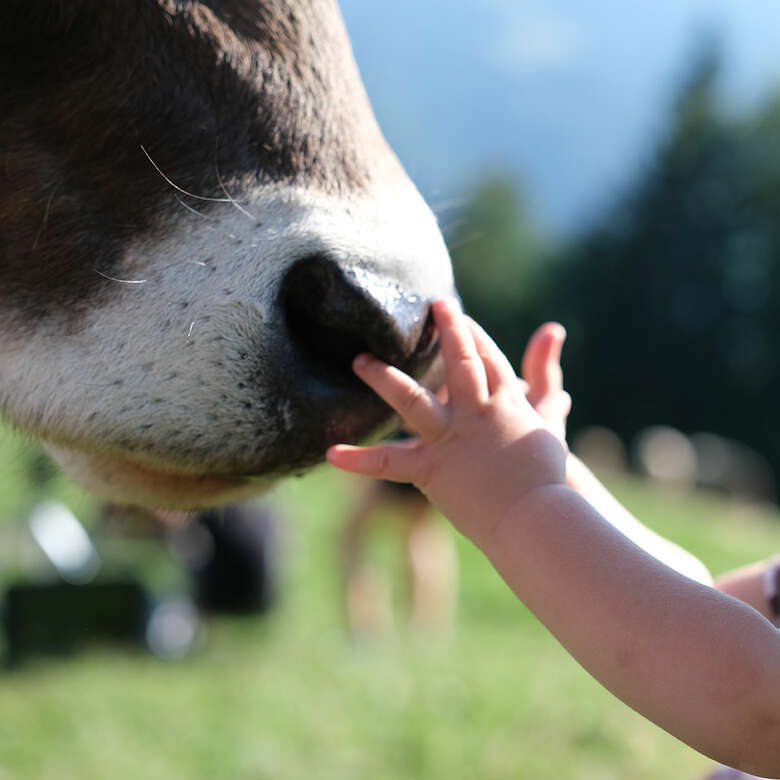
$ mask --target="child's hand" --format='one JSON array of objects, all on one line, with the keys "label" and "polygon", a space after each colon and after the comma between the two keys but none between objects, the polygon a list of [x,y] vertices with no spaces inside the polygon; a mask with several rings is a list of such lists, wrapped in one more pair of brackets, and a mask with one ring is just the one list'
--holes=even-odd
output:
[{"label": "child's hand", "polygon": [[354,371],[404,418],[404,425],[421,437],[407,442],[380,444],[365,448],[337,445],[328,451],[328,460],[337,467],[381,479],[414,483],[465,534],[479,544],[528,492],[552,484],[563,484],[565,477],[565,455],[560,443],[532,408],[506,357],[478,325],[463,316],[455,300],[435,302],[433,309],[444,360],[448,398],[446,405],[404,373],[365,354],[355,359]]},{"label": "child's hand", "polygon": [[530,339],[523,357],[522,366],[522,375],[526,385],[526,396],[529,402],[544,420],[550,430],[566,445],[566,420],[571,408],[571,397],[563,389],[563,376],[560,364],[561,351],[566,337],[566,332],[562,325],[555,323],[546,323],[538,328]]}]

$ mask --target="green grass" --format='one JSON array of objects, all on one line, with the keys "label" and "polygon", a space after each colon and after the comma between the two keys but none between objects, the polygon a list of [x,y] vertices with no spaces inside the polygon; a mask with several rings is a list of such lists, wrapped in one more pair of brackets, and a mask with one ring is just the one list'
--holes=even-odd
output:
[{"label": "green grass", "polygon": [[[351,482],[325,469],[306,478],[285,483],[275,496],[289,518],[286,571],[281,606],[266,620],[214,620],[200,652],[183,662],[166,664],[140,653],[97,648],[69,660],[40,661],[0,676],[0,778],[104,779],[109,778],[328,780],[571,778],[584,780],[697,778],[709,763],[613,699],[570,659],[510,593],[477,551],[461,538],[457,540],[461,576],[458,621],[451,637],[413,637],[402,629],[380,641],[355,645],[343,634],[336,562],[336,535],[351,498]],[[663,494],[634,481],[614,486],[623,499],[652,526],[692,549],[717,572],[780,550],[780,525],[775,514],[747,512],[709,496]],[[13,539],[17,521],[31,500],[23,466],[29,457],[20,443],[0,439],[0,457],[5,466],[0,477],[0,531]],[[54,488],[80,513],[89,514],[91,499],[59,481]],[[15,547],[3,551],[4,565],[12,567]]]}]

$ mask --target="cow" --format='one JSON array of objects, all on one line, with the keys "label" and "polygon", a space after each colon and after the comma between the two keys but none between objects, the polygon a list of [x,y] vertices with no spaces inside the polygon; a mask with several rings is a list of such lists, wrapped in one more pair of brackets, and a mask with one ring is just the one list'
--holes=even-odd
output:
[{"label": "cow", "polygon": [[454,291],[450,260],[435,219],[377,128],[335,0],[4,0],[0,9],[0,412],[14,426],[39,439],[70,477],[108,501],[158,507],[187,508],[222,505],[262,491],[278,477],[307,470],[337,441],[360,441],[385,425],[391,412],[352,376],[354,355],[366,350],[435,386],[439,373],[429,302]]}]

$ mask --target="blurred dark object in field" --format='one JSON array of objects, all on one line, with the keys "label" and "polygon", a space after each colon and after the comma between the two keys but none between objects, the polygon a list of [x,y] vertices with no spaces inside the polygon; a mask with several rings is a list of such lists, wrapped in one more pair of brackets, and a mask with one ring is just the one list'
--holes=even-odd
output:
[{"label": "blurred dark object in field", "polygon": [[[192,651],[200,635],[200,617],[187,595],[157,595],[141,581],[141,559],[128,567],[126,562],[118,566],[105,548],[106,537],[96,545],[85,527],[68,507],[59,501],[42,500],[32,508],[27,519],[27,530],[45,559],[47,565],[23,568],[4,594],[2,625],[5,642],[5,660],[11,667],[36,656],[67,655],[95,645],[117,644],[147,649],[159,658],[170,660],[183,657]],[[112,514],[111,508],[103,507],[101,520]]]},{"label": "blurred dark object in field", "polygon": [[[160,517],[151,512],[102,505],[95,526],[96,544],[72,512],[60,502],[43,501],[31,511],[27,526],[50,567],[27,575],[7,590],[3,618],[8,662],[15,664],[32,655],[66,654],[97,643],[118,643],[142,646],[164,659],[181,658],[193,649],[200,633],[199,612],[257,614],[267,612],[276,601],[278,568],[277,515],[270,508],[249,504],[194,514]],[[163,554],[176,571],[188,570],[196,604],[184,593],[154,597],[141,578],[151,548]],[[146,557],[112,559],[111,546],[125,548],[130,541],[148,540]],[[116,577],[116,570],[130,574]],[[166,540],[172,550],[165,553]]]},{"label": "blurred dark object in field", "polygon": [[191,579],[194,599],[199,609],[208,613],[255,614],[268,612],[275,604],[278,593],[279,562],[281,555],[280,535],[282,523],[277,509],[266,505],[249,503],[194,513],[151,512],[147,510],[106,505],[101,512],[100,524],[103,534],[131,538],[141,537],[158,539],[161,544],[166,543],[180,565],[185,568]]},{"label": "blurred dark object in field", "polygon": [[245,504],[201,512],[193,516],[189,523],[174,532],[171,539],[173,547],[193,576],[196,603],[201,610],[211,613],[265,613],[273,607],[278,596],[279,520],[275,511],[268,507],[254,504]]},{"label": "blurred dark object in field", "polygon": [[94,643],[119,643],[140,645],[143,640],[146,618],[150,605],[146,591],[136,579],[122,577],[96,581],[102,567],[101,557],[88,532],[72,511],[60,501],[44,500],[34,505],[27,517],[27,529],[51,568],[49,572],[25,573],[28,579],[11,585],[5,593],[3,612],[7,662],[13,666],[32,656],[69,654]]},{"label": "blurred dark object in field", "polygon": [[64,582],[13,585],[6,591],[3,613],[7,662],[12,666],[34,656],[70,654],[95,643],[120,643],[140,647],[144,640],[144,631],[149,602],[146,593],[139,583],[130,580],[77,585]]}]

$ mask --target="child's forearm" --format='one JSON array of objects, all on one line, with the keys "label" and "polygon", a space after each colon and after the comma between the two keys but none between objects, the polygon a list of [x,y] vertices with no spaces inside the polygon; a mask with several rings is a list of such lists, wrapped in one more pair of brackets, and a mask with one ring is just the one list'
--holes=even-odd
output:
[{"label": "child's forearm", "polygon": [[630,706],[682,740],[722,763],[762,774],[780,774],[780,637],[768,621],[745,604],[678,574],[641,550],[607,522],[575,492],[560,485],[536,489],[518,506],[516,516],[504,517],[482,548],[512,589],[590,673]]},{"label": "child's forearm", "polygon": [[608,522],[640,547],[663,563],[688,577],[704,584],[712,584],[712,577],[706,566],[692,554],[646,527],[615,499],[581,460],[570,453],[566,458],[567,484],[583,496]]}]

